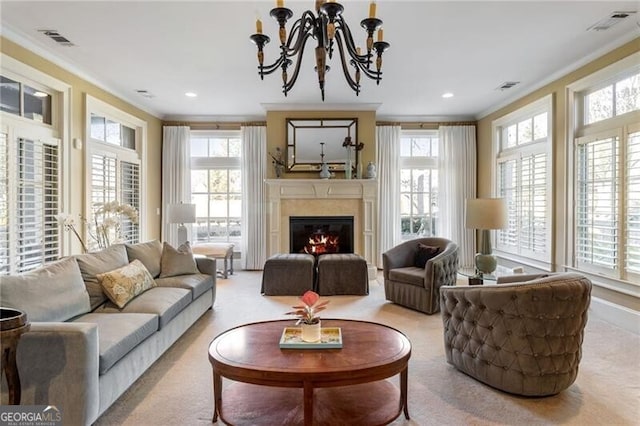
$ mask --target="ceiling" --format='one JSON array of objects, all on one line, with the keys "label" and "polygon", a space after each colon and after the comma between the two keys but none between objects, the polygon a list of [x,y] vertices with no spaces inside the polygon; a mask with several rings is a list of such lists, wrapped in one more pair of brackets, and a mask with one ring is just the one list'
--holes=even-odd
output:
[{"label": "ceiling", "polygon": [[[314,70],[313,39],[307,46],[298,82],[286,98],[282,95],[280,73],[276,72],[261,81],[257,73],[256,49],[248,37],[255,32],[255,20],[258,15],[263,21],[264,32],[273,39],[265,50],[265,63],[271,63],[278,52],[276,23],[269,16],[273,1],[12,1],[0,0],[1,34],[162,119],[243,120],[263,118],[269,109],[376,109],[378,118],[395,120],[464,119],[479,118],[640,35],[637,13],[605,31],[586,30],[615,11],[638,11],[638,1],[417,1],[377,0],[377,14],[384,22],[384,34],[391,47],[384,55],[383,79],[379,86],[363,77],[361,94],[357,97],[347,86],[336,58],[329,62],[333,69],[327,76],[326,101],[322,103]],[[365,35],[358,22],[368,14],[368,1],[342,0],[345,16],[358,43],[363,46]],[[313,6],[314,1],[288,1],[284,4],[294,11],[294,19]],[[60,46],[37,30],[55,30],[72,42],[74,46]],[[521,82],[507,91],[498,89],[506,81]],[[184,94],[189,91],[197,93],[198,97],[188,98]],[[444,92],[454,93],[452,99],[441,98]],[[137,90],[146,90],[153,97],[144,97]]]}]

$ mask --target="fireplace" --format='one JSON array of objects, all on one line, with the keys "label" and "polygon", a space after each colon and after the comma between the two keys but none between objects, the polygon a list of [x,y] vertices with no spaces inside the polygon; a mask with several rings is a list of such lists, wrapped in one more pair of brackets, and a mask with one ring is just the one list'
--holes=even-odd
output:
[{"label": "fireplace", "polygon": [[289,220],[290,246],[290,253],[307,253],[317,255],[327,253],[353,253],[354,227],[354,216],[290,216]]}]

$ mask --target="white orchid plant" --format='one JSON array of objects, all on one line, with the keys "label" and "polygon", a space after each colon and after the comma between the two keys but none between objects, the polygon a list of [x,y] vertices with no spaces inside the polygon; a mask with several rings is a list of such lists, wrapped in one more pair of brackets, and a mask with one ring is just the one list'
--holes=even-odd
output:
[{"label": "white orchid plant", "polygon": [[[104,249],[115,243],[122,242],[121,225],[123,218],[128,220],[134,224],[138,224],[138,212],[135,208],[128,204],[122,204],[117,201],[112,201],[99,205],[93,214],[93,221],[90,222],[85,219],[80,220],[87,228],[87,233],[95,242],[99,249]],[[57,215],[58,222],[63,226],[65,230],[73,232],[76,237],[82,246],[83,252],[88,252],[89,248],[81,236],[76,227],[77,224],[75,215],[65,213],[61,213]]]}]

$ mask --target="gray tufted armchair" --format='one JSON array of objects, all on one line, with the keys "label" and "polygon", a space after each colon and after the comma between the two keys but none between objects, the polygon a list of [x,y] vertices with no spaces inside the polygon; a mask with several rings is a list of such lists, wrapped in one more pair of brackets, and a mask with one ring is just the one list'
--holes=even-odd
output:
[{"label": "gray tufted armchair", "polygon": [[[457,277],[458,259],[458,245],[448,239],[432,237],[415,239],[404,242],[383,253],[383,270],[385,295],[386,299],[403,306],[429,314],[437,313],[440,308],[438,289],[444,285],[455,285]],[[415,266],[415,260],[418,244],[439,248],[438,254],[427,261],[424,268]]]},{"label": "gray tufted armchair", "polygon": [[494,285],[447,287],[440,288],[446,360],[461,371],[486,384],[509,393],[530,396],[543,396],[556,394],[569,387],[576,380],[581,354],[581,349],[592,287],[590,280],[580,274],[562,273],[525,282]]}]

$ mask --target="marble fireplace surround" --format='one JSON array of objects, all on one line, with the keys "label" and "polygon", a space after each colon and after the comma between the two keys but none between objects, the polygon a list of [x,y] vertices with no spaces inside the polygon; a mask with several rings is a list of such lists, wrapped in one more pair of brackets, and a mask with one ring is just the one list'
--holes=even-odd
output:
[{"label": "marble fireplace surround", "polygon": [[369,265],[376,265],[377,253],[376,235],[377,229],[377,180],[349,179],[265,179],[267,187],[267,256],[279,253],[289,253],[289,216],[354,216],[354,252],[364,257]]}]

